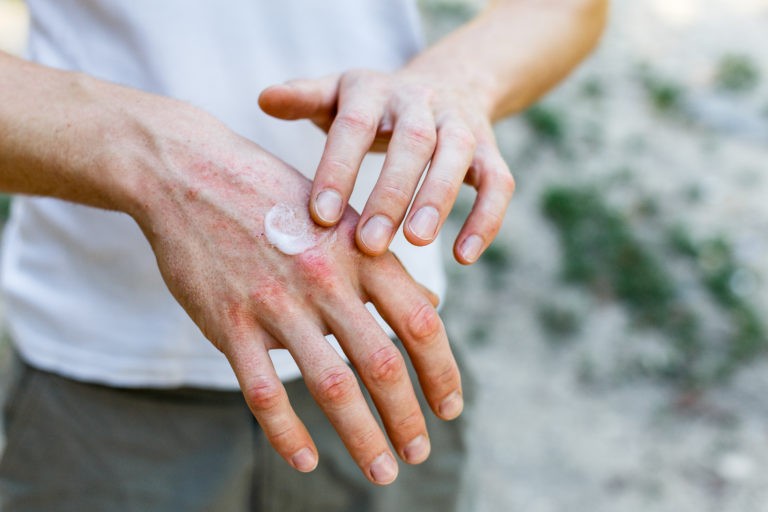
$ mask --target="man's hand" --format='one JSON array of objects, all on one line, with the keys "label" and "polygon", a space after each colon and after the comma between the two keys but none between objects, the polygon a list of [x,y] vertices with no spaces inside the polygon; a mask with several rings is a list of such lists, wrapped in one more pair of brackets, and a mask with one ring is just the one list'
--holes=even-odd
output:
[{"label": "man's hand", "polygon": [[[396,452],[407,463],[421,463],[429,454],[428,433],[400,352],[364,306],[371,300],[403,342],[413,362],[430,405],[439,417],[452,420],[462,409],[460,377],[441,321],[427,295],[408,275],[391,252],[374,258],[362,254],[355,248],[353,234],[358,214],[347,208],[341,221],[333,228],[316,227],[305,211],[311,184],[296,171],[263,150],[203,117],[194,123],[197,131],[206,126],[199,143],[189,141],[190,131],[174,130],[182,135],[163,141],[165,168],[152,171],[142,194],[145,203],[136,217],[153,247],[162,273],[172,293],[215,346],[228,356],[249,406],[275,449],[298,470],[311,471],[317,463],[317,451],[307,430],[292,409],[267,353],[269,348],[286,347],[296,360],[311,392],[330,419],[356,462],[371,481],[384,485],[395,479],[398,469],[384,436],[367,405],[352,371],[323,337],[330,332],[336,336],[373,398]],[[264,215],[277,203],[295,210],[317,244],[298,254],[286,255],[272,245],[265,235]]]},{"label": "man's hand", "polygon": [[[456,241],[456,259],[463,264],[473,263],[497,234],[514,189],[514,180],[498,149],[486,109],[472,89],[440,82],[432,75],[407,69],[394,73],[381,73],[370,71],[352,71],[318,80],[298,80],[264,90],[259,102],[267,114],[286,119],[308,118],[328,132],[327,143],[313,183],[310,206],[312,217],[319,225],[332,226],[338,221],[351,194],[362,159],[371,148],[388,151],[383,169],[362,213],[356,235],[358,247],[367,254],[376,255],[385,252],[397,228],[405,218],[404,234],[413,245],[426,245],[433,241],[452,208],[463,181],[473,186],[478,192],[474,207]],[[417,188],[428,163],[430,168],[417,194]]]},{"label": "man's hand", "polygon": [[[153,248],[163,277],[172,293],[212,343],[224,353],[234,369],[247,402],[275,449],[296,469],[310,472],[318,462],[317,451],[307,430],[293,410],[268,356],[269,348],[285,347],[294,356],[310,389],[365,475],[376,484],[388,484],[397,476],[397,464],[351,370],[323,337],[334,333],[370,393],[397,454],[409,464],[426,460],[430,447],[425,423],[401,354],[364,306],[370,300],[404,343],[432,410],[443,419],[456,418],[463,408],[460,378],[443,326],[428,293],[414,282],[390,252],[374,258],[358,252],[353,242],[357,214],[348,208],[335,228],[321,228],[312,223],[306,211],[311,183],[297,172],[256,145],[235,134],[211,116],[180,102],[101,82],[82,75],[48,69],[0,54],[0,190],[49,196],[128,213],[137,221]],[[296,255],[282,254],[264,235],[264,216],[277,203],[301,212],[317,243]]]},{"label": "man's hand", "polygon": [[492,0],[478,17],[415,57],[403,69],[390,73],[357,70],[316,80],[296,80],[264,90],[259,101],[264,112],[282,119],[309,119],[329,133],[313,185],[309,213],[320,226],[332,226],[341,218],[343,206],[349,199],[364,154],[371,149],[387,151],[386,159],[375,187],[367,201],[356,230],[357,246],[368,255],[383,254],[401,222],[407,239],[416,246],[432,243],[453,205],[462,181],[477,189],[476,201],[454,244],[454,257],[462,264],[472,264],[496,237],[515,185],[496,144],[490,123],[527,107],[564,77],[594,46],[603,28],[608,0]]}]

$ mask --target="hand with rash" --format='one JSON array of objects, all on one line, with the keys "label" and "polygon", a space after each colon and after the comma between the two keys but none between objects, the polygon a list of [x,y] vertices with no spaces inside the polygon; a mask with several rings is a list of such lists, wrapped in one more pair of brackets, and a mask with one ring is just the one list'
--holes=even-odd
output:
[{"label": "hand with rash", "polygon": [[317,464],[317,451],[308,432],[292,408],[267,352],[272,348],[286,348],[292,353],[314,398],[323,409],[365,475],[374,483],[387,484],[396,478],[397,465],[384,436],[368,407],[352,371],[323,337],[334,333],[371,395],[396,452],[405,462],[420,463],[428,457],[429,443],[425,422],[400,352],[367,310],[364,303],[371,301],[401,339],[417,371],[423,389],[433,411],[442,419],[454,419],[462,410],[460,377],[441,321],[427,292],[413,281],[391,252],[373,258],[355,249],[354,230],[359,215],[347,207],[339,223],[330,229],[314,225],[306,211],[311,183],[299,173],[249,141],[241,138],[199,112],[176,128],[164,131],[163,172],[152,172],[153,186],[143,192],[144,207],[134,215],[150,242],[169,289],[209,339],[230,361],[248,404],[274,448],[296,469],[309,472]]},{"label": "hand with rash", "polygon": [[[169,290],[211,342],[224,353],[233,368],[247,402],[273,447],[298,471],[311,471],[318,462],[318,452],[304,424],[296,415],[267,353],[270,348],[286,348],[294,357],[310,390],[367,478],[380,485],[394,481],[398,466],[387,442],[387,435],[399,457],[410,464],[425,461],[430,451],[428,432],[400,351],[368,312],[366,302],[371,302],[403,342],[431,408],[442,419],[456,418],[463,408],[460,378],[443,326],[428,293],[412,280],[392,253],[370,257],[355,249],[354,230],[359,215],[348,207],[334,228],[322,228],[311,222],[306,210],[312,184],[298,172],[255,144],[235,134],[214,117],[188,104],[93,79],[84,75],[47,68],[0,53],[0,149],[0,190],[46,196],[126,213],[136,221],[149,241]],[[287,255],[266,237],[265,215],[277,204],[298,213],[299,232],[278,223],[271,226],[312,241]],[[353,372],[325,339],[326,333],[335,335],[372,397],[386,431],[386,437],[368,407]],[[50,99],[50,105],[41,111],[40,97]]]}]

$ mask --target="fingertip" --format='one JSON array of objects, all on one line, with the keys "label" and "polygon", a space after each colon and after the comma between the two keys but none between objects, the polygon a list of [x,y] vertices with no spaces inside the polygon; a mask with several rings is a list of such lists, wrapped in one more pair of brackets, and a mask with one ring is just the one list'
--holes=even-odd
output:
[{"label": "fingertip", "polygon": [[325,189],[314,195],[310,209],[311,216],[316,223],[322,226],[327,227],[333,226],[341,219],[343,212],[343,207],[344,201],[340,193],[332,189]]},{"label": "fingertip", "polygon": [[457,242],[454,248],[454,255],[458,263],[465,265],[470,265],[476,262],[479,258],[483,251],[485,243],[481,236],[476,234],[472,234]]},{"label": "fingertip", "polygon": [[389,485],[397,478],[399,470],[398,465],[393,456],[388,452],[384,452],[377,457],[371,464],[368,470],[369,477],[373,483],[380,485]]},{"label": "fingertip", "polygon": [[276,117],[284,117],[290,114],[291,106],[291,95],[290,86],[286,84],[276,84],[268,87],[261,91],[258,98],[258,105],[266,114]]},{"label": "fingertip", "polygon": [[387,216],[380,214],[376,214],[366,220],[362,226],[357,230],[356,239],[357,244],[360,250],[368,255],[377,256],[385,253],[393,236],[394,224]]},{"label": "fingertip", "polygon": [[412,245],[421,246],[425,246],[433,242],[436,238],[440,228],[441,220],[441,214],[435,206],[426,205],[415,210],[405,224],[403,231],[406,238]]},{"label": "fingertip", "polygon": [[460,391],[455,391],[442,400],[436,412],[443,420],[452,420],[457,418],[463,412],[464,402],[462,395]]},{"label": "fingertip", "polygon": [[426,436],[422,434],[410,441],[403,449],[401,456],[404,461],[409,464],[420,464],[427,460],[431,451],[431,445],[429,440]]},{"label": "fingertip", "polygon": [[300,472],[307,473],[312,471],[318,466],[318,457],[314,450],[308,447],[304,447],[296,452],[293,456],[291,456],[290,462],[293,467]]}]

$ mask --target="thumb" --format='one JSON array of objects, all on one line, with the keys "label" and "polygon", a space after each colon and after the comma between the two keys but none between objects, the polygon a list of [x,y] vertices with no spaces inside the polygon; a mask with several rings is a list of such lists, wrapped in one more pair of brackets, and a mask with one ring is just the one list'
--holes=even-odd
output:
[{"label": "thumb", "polygon": [[264,112],[271,116],[286,120],[309,119],[319,124],[332,118],[337,104],[337,98],[339,75],[336,74],[317,79],[306,79],[292,80],[283,84],[273,85],[262,91],[258,99],[259,105]]}]

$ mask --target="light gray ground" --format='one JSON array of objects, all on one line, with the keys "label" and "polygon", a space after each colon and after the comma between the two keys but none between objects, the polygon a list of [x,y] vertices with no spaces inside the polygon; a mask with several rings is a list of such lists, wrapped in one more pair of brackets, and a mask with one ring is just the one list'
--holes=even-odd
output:
[{"label": "light gray ground", "polygon": [[[633,329],[624,308],[609,300],[600,300],[560,281],[560,249],[555,233],[540,213],[539,197],[549,183],[605,182],[623,175],[624,184],[605,191],[611,204],[631,208],[648,196],[657,199],[661,217],[684,224],[701,237],[725,232],[735,245],[739,259],[756,272],[749,299],[762,311],[768,302],[763,281],[767,275],[768,216],[765,181],[768,134],[768,2],[761,0],[617,0],[602,47],[569,82],[547,99],[547,105],[566,114],[568,150],[565,154],[535,140],[522,121],[516,118],[499,125],[499,140],[518,180],[518,191],[497,244],[510,257],[507,266],[482,263],[470,269],[448,262],[454,285],[445,310],[450,330],[471,346],[471,365],[482,384],[473,439],[473,468],[480,481],[478,512],[601,512],[687,512],[767,512],[768,504],[768,363],[759,360],[738,374],[735,380],[692,402],[666,383],[623,376],[621,363],[630,357],[664,358],[664,340],[652,332]],[[765,75],[757,89],[742,97],[716,93],[712,85],[717,59],[729,51],[747,54]],[[671,119],[652,110],[637,79],[640,62],[681,84],[687,92],[683,108],[687,121]],[[540,304],[553,301],[567,304],[580,314],[581,330],[568,340],[553,340],[543,332],[537,314]],[[431,34],[443,32],[479,2],[423,0]],[[596,79],[605,86],[602,99],[586,99],[582,92],[585,81]],[[682,198],[694,185],[702,197],[695,204]]]}]

